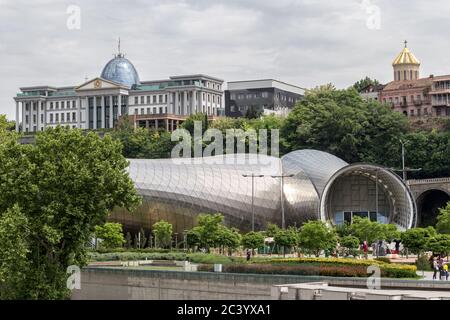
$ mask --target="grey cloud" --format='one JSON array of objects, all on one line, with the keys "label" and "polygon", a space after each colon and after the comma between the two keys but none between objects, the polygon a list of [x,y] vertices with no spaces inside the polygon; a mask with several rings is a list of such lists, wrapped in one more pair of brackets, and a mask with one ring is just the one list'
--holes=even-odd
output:
[{"label": "grey cloud", "polygon": [[[81,84],[85,77],[96,77],[115,51],[117,37],[121,37],[123,50],[135,65],[142,80],[161,79],[172,75],[190,73],[207,73],[229,81],[265,77],[275,78],[306,87],[332,82],[339,87],[345,87],[367,75],[385,82],[392,80],[391,62],[402,47],[402,41],[408,38],[411,49],[422,62],[422,75],[450,73],[446,66],[450,59],[450,45],[447,40],[448,19],[450,8],[448,1],[407,1],[369,0],[381,9],[381,30],[369,30],[366,26],[367,15],[362,6],[363,1],[353,0],[340,1],[310,0],[187,0],[183,1],[167,0],[98,1],[76,0],[53,1],[49,0],[26,1],[22,0],[0,0],[0,73],[2,77],[0,89],[0,111],[13,119],[14,105],[12,98],[21,86],[44,84],[60,86]],[[66,28],[66,9],[71,3],[81,7],[82,30],[71,31]]]}]

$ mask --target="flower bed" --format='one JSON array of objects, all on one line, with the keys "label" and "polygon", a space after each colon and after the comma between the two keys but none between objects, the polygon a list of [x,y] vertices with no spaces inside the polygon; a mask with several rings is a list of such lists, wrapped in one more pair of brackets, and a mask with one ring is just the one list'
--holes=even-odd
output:
[{"label": "flower bed", "polygon": [[[223,272],[230,273],[270,274],[290,275],[321,276],[344,277],[367,277],[371,274],[367,274],[367,267],[355,265],[337,265],[325,264],[317,266],[310,264],[289,265],[269,264],[231,264],[223,266]],[[417,278],[416,271],[411,268],[385,267],[381,267],[381,276],[388,278]],[[213,266],[209,265],[200,265],[198,270],[201,271],[213,272]]]},{"label": "flower bed", "polygon": [[[311,275],[324,276],[347,277],[367,277],[371,275],[367,273],[368,266],[377,265],[380,269],[382,277],[391,278],[417,278],[416,270],[416,266],[389,264],[382,261],[348,259],[326,258],[297,258],[293,259],[272,259],[265,262],[253,263],[238,263],[223,265],[223,272],[237,273],[272,274],[295,275]],[[212,266],[204,265],[200,265],[198,271],[213,271]]]}]

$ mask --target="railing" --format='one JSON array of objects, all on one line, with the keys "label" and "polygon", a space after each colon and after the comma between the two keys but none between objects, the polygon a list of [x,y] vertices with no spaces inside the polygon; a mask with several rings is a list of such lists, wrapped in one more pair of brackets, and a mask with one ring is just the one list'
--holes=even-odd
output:
[{"label": "railing", "polygon": [[444,183],[450,183],[450,177],[445,177],[443,178],[438,178],[424,179],[412,180],[408,180],[408,184],[411,185],[429,184]]}]

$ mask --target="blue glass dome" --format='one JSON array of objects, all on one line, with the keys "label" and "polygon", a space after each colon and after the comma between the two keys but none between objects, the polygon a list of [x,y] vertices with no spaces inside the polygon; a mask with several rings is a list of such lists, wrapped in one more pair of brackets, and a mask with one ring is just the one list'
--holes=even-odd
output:
[{"label": "blue glass dome", "polygon": [[103,69],[101,76],[104,79],[120,83],[127,86],[132,87],[140,84],[139,76],[133,64],[127,59],[123,55],[119,54],[116,57],[109,61]]}]

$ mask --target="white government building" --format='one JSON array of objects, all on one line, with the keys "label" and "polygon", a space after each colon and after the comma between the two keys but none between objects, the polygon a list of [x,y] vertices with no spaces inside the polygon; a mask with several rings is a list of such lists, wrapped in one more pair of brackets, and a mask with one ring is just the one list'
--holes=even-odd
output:
[{"label": "white government building", "polygon": [[121,53],[119,43],[119,53],[104,66],[101,76],[90,80],[78,86],[68,87],[38,86],[20,88],[20,92],[14,99],[16,103],[16,131],[31,132],[42,131],[47,127],[54,127],[58,125],[84,129],[104,129],[113,128],[120,116],[129,115],[134,121],[135,125],[156,128],[163,126],[168,130],[173,130],[189,115],[197,113],[203,113],[213,118],[224,113],[223,102],[223,80],[205,75],[197,75],[175,76],[167,80],[153,81],[140,81],[138,73],[132,63]]}]

